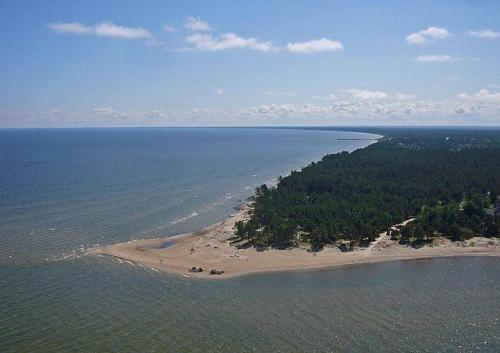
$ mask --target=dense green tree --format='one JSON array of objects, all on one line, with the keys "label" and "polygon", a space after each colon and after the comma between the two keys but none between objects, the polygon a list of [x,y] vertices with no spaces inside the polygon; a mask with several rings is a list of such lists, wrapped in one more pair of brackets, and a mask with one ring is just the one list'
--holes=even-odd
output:
[{"label": "dense green tree", "polygon": [[280,179],[276,187],[261,186],[256,189],[253,212],[250,220],[242,225],[237,225],[237,237],[259,246],[286,247],[297,245],[297,234],[310,241],[313,248],[320,248],[324,245],[342,239],[356,243],[372,241],[380,233],[412,216],[418,216],[418,221],[402,229],[400,236],[403,242],[424,242],[439,234],[455,239],[463,239],[476,234],[486,234],[494,236],[497,223],[490,221],[487,226],[485,208],[489,207],[493,195],[500,195],[500,133],[468,134],[461,131],[448,132],[436,131],[432,137],[429,131],[423,131],[420,136],[394,135],[368,147],[351,153],[344,152],[326,156],[320,161]]}]

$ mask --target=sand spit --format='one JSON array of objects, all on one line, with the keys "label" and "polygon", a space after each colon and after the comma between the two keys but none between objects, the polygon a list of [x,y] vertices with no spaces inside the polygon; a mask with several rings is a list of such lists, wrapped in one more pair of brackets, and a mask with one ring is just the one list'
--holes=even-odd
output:
[{"label": "sand spit", "polygon": [[[325,247],[321,252],[313,253],[302,247],[286,250],[271,250],[259,251],[253,248],[239,249],[228,240],[233,236],[234,226],[237,221],[248,219],[250,207],[248,205],[225,220],[208,227],[198,232],[183,234],[174,237],[133,241],[94,249],[89,253],[112,256],[158,270],[189,277],[213,279],[221,279],[255,273],[321,269],[339,266],[401,260],[410,260],[457,256],[500,256],[500,239],[474,238],[465,242],[436,241],[431,245],[417,249],[400,245],[393,241],[384,233],[367,248],[342,253],[337,247]],[[197,269],[202,268],[203,272],[193,272],[193,266]],[[220,274],[210,274],[212,269]]]}]

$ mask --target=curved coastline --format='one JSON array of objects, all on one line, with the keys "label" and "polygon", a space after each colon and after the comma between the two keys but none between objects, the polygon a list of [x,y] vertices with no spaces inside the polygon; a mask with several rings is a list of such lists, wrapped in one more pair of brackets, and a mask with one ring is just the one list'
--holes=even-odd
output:
[{"label": "curved coastline", "polygon": [[[442,257],[465,256],[500,256],[500,242],[476,238],[466,243],[453,244],[449,243],[436,246],[428,246],[418,249],[408,248],[392,242],[384,233],[366,249],[342,253],[337,247],[327,247],[319,253],[313,253],[304,247],[282,250],[271,249],[260,252],[253,248],[239,248],[231,244],[230,238],[235,234],[233,230],[236,222],[248,218],[251,205],[246,203],[242,209],[224,220],[209,226],[199,231],[154,239],[137,240],[92,249],[88,254],[109,256],[135,263],[161,271],[192,278],[222,279],[251,274],[317,270],[326,269],[335,267],[393,261],[421,260]],[[375,142],[384,137],[376,135]],[[203,272],[197,272],[201,267]],[[211,270],[217,274],[210,274]],[[473,242],[479,244],[472,246]]]},{"label": "curved coastline", "polygon": [[[251,207],[247,206],[227,219],[196,232],[181,234],[172,237],[132,241],[93,249],[89,254],[110,256],[161,271],[186,277],[213,279],[231,278],[250,274],[321,270],[343,266],[359,265],[393,261],[404,261],[463,256],[489,256],[500,257],[500,241],[487,240],[483,238],[474,238],[466,243],[448,243],[436,246],[428,246],[418,249],[402,246],[393,242],[383,232],[370,248],[343,253],[337,247],[327,247],[319,253],[313,253],[302,247],[285,250],[270,249],[261,252],[253,248],[239,249],[230,243],[234,225],[238,221],[246,218]],[[210,275],[210,270],[225,271],[218,275]],[[193,272],[191,267],[202,268],[204,272]],[[167,247],[161,246],[166,242],[174,243]],[[479,245],[472,246],[473,241]]]}]

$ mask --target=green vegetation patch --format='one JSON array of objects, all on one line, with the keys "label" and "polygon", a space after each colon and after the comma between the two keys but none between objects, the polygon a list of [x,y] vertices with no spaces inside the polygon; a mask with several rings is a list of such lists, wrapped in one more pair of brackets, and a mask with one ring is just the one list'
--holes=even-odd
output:
[{"label": "green vegetation patch", "polygon": [[320,249],[326,244],[348,241],[352,244],[366,245],[391,226],[411,217],[417,217],[416,221],[407,225],[394,237],[404,242],[415,244],[430,240],[436,236],[444,236],[454,240],[469,238],[475,235],[498,236],[499,217],[484,209],[491,208],[500,192],[500,132],[493,134],[489,130],[484,138],[477,132],[454,136],[452,131],[448,134],[441,129],[434,138],[427,129],[420,140],[418,134],[396,133],[392,132],[380,141],[364,149],[350,153],[344,152],[325,156],[320,162],[312,163],[300,171],[280,179],[276,187],[261,186],[256,189],[253,213],[247,222],[239,222],[236,227],[236,240],[261,248],[269,247],[286,248],[295,246],[301,242],[309,242],[313,249]]}]

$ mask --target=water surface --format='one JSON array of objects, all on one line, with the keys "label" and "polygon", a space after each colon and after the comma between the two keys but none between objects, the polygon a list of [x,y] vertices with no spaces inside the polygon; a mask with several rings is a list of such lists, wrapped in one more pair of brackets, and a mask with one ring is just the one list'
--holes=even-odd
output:
[{"label": "water surface", "polygon": [[271,129],[229,129],[160,128],[156,129],[74,129],[0,130],[0,256],[0,263],[34,263],[59,259],[76,254],[94,246],[126,241],[133,239],[156,237],[194,230],[226,217],[251,194],[256,186],[301,167],[326,154],[363,147],[374,141],[342,141],[338,138],[371,137],[375,135],[345,132],[311,131]]},{"label": "water surface", "polygon": [[305,352],[498,352],[500,348],[500,283],[499,279],[500,261],[492,258],[452,258],[424,261],[383,263],[312,272],[254,275],[221,281],[193,280],[172,276],[113,260],[80,258],[67,262],[49,263],[45,267],[1,268],[0,275],[3,281],[0,326],[0,347],[3,352]]},{"label": "water surface", "polygon": [[366,138],[374,135],[345,132],[266,129],[63,129],[59,130],[0,130],[0,352],[380,352],[499,352],[500,287],[500,260],[491,258],[462,258],[412,262],[398,262],[341,268],[325,271],[256,275],[220,281],[193,280],[161,273],[113,258],[82,256],[86,249],[96,245],[174,234],[201,228],[228,216],[240,202],[250,195],[254,187],[309,163],[325,154],[364,147],[371,141],[337,139]]}]

